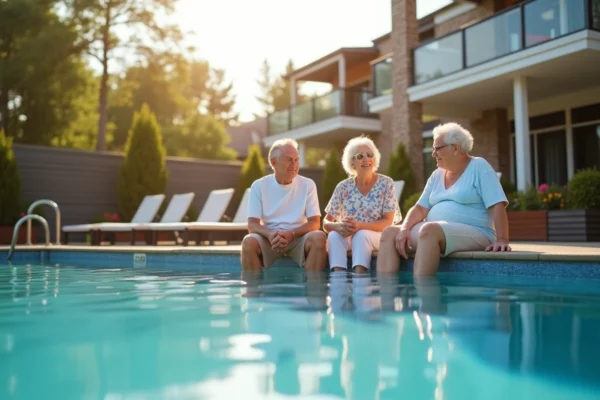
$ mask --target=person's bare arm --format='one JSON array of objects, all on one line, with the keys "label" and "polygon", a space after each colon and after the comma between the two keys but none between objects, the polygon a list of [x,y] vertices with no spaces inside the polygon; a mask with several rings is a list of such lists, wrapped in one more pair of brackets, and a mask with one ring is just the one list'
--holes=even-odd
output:
[{"label": "person's bare arm", "polygon": [[264,226],[260,223],[260,219],[258,218],[248,218],[248,229],[249,233],[256,233],[262,236],[268,240],[271,241],[271,237],[272,233]]},{"label": "person's bare arm", "polygon": [[387,227],[392,225],[394,219],[395,211],[391,211],[387,213],[382,218],[376,221],[370,222],[356,222],[356,230],[368,230],[378,232],[380,232]]},{"label": "person's bare arm", "polygon": [[401,229],[405,229],[409,230],[418,223],[423,221],[427,216],[430,210],[426,208],[417,204],[415,206],[411,207],[404,220],[401,225]]},{"label": "person's bare arm", "polygon": [[496,242],[487,247],[485,251],[511,251],[511,247],[509,245],[509,231],[508,218],[504,202],[499,202],[489,208],[491,211],[494,224],[496,231]]},{"label": "person's bare arm", "polygon": [[323,221],[323,230],[327,233],[331,232],[332,231],[338,231],[342,225],[340,222],[335,222],[335,218],[331,215],[327,213]]}]

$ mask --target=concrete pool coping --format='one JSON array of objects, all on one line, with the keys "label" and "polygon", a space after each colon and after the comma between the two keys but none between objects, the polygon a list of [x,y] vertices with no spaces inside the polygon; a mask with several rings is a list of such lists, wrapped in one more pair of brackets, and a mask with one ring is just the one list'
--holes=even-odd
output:
[{"label": "concrete pool coping", "polygon": [[[483,251],[471,252],[459,252],[449,255],[450,259],[500,260],[543,261],[561,261],[600,262],[600,242],[577,243],[553,242],[511,242],[512,252],[487,252]],[[17,245],[14,251],[37,251],[41,250],[52,251],[63,251],[121,253],[125,252],[130,253],[186,254],[193,255],[239,255],[241,245],[186,246],[188,247],[169,245],[147,246],[115,245],[92,246],[84,244],[71,244],[67,245],[53,245],[49,246],[39,245]],[[0,252],[8,251],[10,246],[0,246]]]}]

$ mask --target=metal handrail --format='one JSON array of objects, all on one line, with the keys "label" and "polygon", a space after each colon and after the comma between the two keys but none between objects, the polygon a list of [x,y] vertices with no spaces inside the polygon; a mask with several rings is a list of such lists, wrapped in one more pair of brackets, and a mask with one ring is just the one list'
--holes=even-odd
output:
[{"label": "metal handrail", "polygon": [[[61,216],[59,208],[57,203],[51,200],[42,199],[36,201],[31,204],[28,210],[27,215],[32,214],[33,210],[39,205],[45,204],[50,206],[54,209],[56,216],[56,237],[55,244],[60,246],[61,226]],[[30,245],[32,244],[31,239],[31,228],[32,230],[31,220],[27,220],[27,244]]]},{"label": "metal handrail", "polygon": [[15,226],[12,239],[10,248],[8,254],[7,260],[11,260],[14,249],[17,239],[20,226],[26,221],[30,222],[33,219],[38,220],[43,226],[45,230],[45,242],[46,246],[50,246],[50,240],[49,229],[47,221],[42,217],[38,215],[34,214],[28,214],[18,220]]}]

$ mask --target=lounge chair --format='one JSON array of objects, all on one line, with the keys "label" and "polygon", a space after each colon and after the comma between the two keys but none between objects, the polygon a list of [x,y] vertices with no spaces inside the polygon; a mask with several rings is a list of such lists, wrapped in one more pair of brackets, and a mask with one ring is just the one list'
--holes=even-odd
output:
[{"label": "lounge chair", "polygon": [[135,232],[140,231],[152,231],[153,235],[152,242],[155,243],[156,241],[155,235],[156,231],[151,228],[158,224],[181,222],[187,211],[195,195],[194,193],[175,194],[170,201],[160,221],[161,222],[149,223],[115,223],[108,225],[103,225],[98,228],[99,232],[131,232],[131,245],[135,245]]},{"label": "lounge chair", "polygon": [[395,190],[395,194],[397,201],[400,201],[400,198],[402,194],[405,185],[405,181],[401,180],[397,181],[394,181]]},{"label": "lounge chair", "polygon": [[195,234],[197,243],[207,236],[220,236],[225,238],[225,240],[234,240],[243,238],[248,231],[248,208],[250,189],[249,187],[245,192],[238,208],[232,222],[214,222],[210,223],[202,222],[195,222],[182,224],[184,246],[188,245],[190,235]]},{"label": "lounge chair", "polygon": [[[136,224],[151,223],[155,217],[159,209],[165,198],[165,194],[159,194],[155,195],[148,195],[144,197],[130,223]],[[106,222],[102,223],[84,224],[62,226],[63,239],[63,243],[68,245],[68,237],[69,233],[91,233],[94,237],[98,229],[102,226],[109,226],[116,223]],[[97,239],[93,237],[92,239],[93,244]]]},{"label": "lounge chair", "polygon": [[[234,192],[233,188],[211,191],[196,221],[192,222],[157,223],[149,225],[148,230],[155,232],[158,231],[167,231],[172,232],[185,231],[186,227],[192,224],[218,223],[222,217],[226,209],[230,202]],[[155,239],[157,235],[153,235],[153,240],[152,244],[156,244]]]}]

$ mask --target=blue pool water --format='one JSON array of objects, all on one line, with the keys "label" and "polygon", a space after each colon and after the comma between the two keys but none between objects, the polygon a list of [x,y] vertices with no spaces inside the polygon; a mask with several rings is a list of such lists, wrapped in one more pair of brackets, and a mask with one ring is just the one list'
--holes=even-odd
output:
[{"label": "blue pool water", "polygon": [[0,266],[0,399],[261,399],[292,398],[331,399],[600,399],[600,281],[448,274],[421,281],[406,273],[395,276],[372,276],[308,274],[299,269],[281,268],[255,274],[219,273],[217,267],[201,272],[180,270],[88,268],[61,266]]}]

